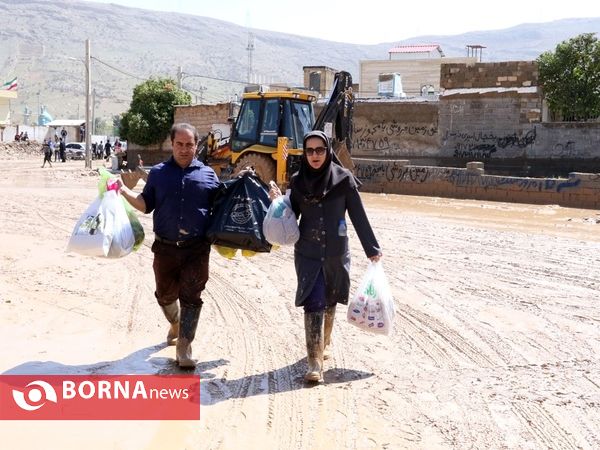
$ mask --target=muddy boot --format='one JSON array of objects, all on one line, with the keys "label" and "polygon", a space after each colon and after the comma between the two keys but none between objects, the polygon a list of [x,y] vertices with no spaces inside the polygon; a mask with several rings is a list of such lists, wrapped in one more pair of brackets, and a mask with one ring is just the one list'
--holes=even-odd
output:
[{"label": "muddy boot", "polygon": [[308,382],[323,382],[322,369],[323,371],[323,321],[324,313],[322,312],[305,313],[304,317],[307,353],[308,369],[303,379]]},{"label": "muddy boot", "polygon": [[171,325],[167,337],[167,345],[175,345],[179,332],[179,320],[180,322],[179,306],[177,301],[176,301],[166,306],[160,306],[166,318]]},{"label": "muddy boot", "polygon": [[326,308],[324,315],[324,344],[323,359],[326,360],[331,358],[331,336],[335,315],[336,309],[336,305]]},{"label": "muddy boot", "polygon": [[198,361],[192,358],[192,351],[191,344],[194,339],[199,318],[201,307],[195,307],[183,306],[181,309],[179,333],[176,345],[176,361],[180,368],[194,368]]}]

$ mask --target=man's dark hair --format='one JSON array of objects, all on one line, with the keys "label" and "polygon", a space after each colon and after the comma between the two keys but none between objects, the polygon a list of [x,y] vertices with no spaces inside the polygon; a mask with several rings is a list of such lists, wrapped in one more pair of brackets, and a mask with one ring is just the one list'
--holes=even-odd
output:
[{"label": "man's dark hair", "polygon": [[189,131],[193,134],[195,143],[198,143],[199,139],[199,135],[198,132],[195,127],[187,123],[177,123],[172,126],[170,130],[170,137],[171,141],[173,141],[177,132],[185,130],[185,131]]}]

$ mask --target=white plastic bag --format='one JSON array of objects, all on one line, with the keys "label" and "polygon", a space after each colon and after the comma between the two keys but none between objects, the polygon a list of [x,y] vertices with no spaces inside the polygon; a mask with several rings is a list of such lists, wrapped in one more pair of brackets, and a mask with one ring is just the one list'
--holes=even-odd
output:
[{"label": "white plastic bag", "polygon": [[133,231],[125,207],[115,191],[111,190],[104,193],[102,197],[96,198],[76,223],[67,247],[67,252],[75,252],[83,255],[116,258],[124,256],[131,252],[135,241]]},{"label": "white plastic bag", "polygon": [[374,263],[370,262],[366,272],[361,282],[357,291],[348,306],[347,315],[348,322],[364,330],[375,333],[389,335],[393,329],[394,308],[394,304],[389,285],[381,262]]},{"label": "white plastic bag", "polygon": [[300,234],[296,216],[293,211],[290,200],[287,196],[279,196],[273,200],[268,210],[263,223],[263,232],[265,237],[269,243],[279,245],[293,245],[298,241]]}]

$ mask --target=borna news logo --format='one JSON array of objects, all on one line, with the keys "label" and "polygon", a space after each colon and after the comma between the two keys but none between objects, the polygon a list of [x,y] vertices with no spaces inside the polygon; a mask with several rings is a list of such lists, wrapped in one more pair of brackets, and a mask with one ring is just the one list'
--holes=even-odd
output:
[{"label": "borna news logo", "polygon": [[68,376],[56,375],[0,375],[0,420],[200,420],[200,375],[72,375]]}]

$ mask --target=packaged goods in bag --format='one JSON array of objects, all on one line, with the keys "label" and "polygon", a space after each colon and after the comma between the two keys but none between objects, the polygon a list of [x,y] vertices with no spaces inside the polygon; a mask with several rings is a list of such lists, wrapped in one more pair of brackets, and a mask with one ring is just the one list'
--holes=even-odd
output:
[{"label": "packaged goods in bag", "polygon": [[293,211],[289,198],[286,196],[280,196],[275,198],[269,207],[268,211],[263,223],[263,230],[265,237],[270,244],[285,245],[293,245],[298,241],[300,234],[296,216]]},{"label": "packaged goods in bag", "polygon": [[210,243],[231,249],[238,249],[256,252],[269,252],[272,246],[266,239],[263,233],[263,224],[270,202],[268,195],[268,188],[257,176],[247,173],[239,177],[225,182],[222,189],[217,195],[210,225],[207,231],[207,237]]},{"label": "packaged goods in bag", "polygon": [[348,305],[347,316],[348,322],[366,331],[388,335],[392,332],[394,313],[394,304],[389,285],[382,266],[381,262],[374,263],[370,262],[367,271],[359,285],[359,288]]},{"label": "packaged goods in bag", "polygon": [[67,251],[89,256],[116,258],[124,256],[131,252],[135,243],[133,230],[122,201],[115,190],[109,190],[99,197],[88,207],[75,226],[67,247]]}]

